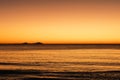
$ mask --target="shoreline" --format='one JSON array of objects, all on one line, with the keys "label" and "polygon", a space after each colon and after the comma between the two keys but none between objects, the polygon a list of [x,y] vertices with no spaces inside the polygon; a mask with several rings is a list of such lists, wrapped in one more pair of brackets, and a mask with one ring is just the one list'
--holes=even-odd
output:
[{"label": "shoreline", "polygon": [[11,79],[9,78],[24,80],[31,80],[33,79],[42,80],[40,79],[45,80],[83,80],[81,79],[90,80],[94,80],[92,79],[97,80],[102,80],[100,79],[105,80],[119,80],[120,78],[120,71],[106,71],[90,72],[49,72],[45,71],[29,70],[0,70],[0,79]]}]

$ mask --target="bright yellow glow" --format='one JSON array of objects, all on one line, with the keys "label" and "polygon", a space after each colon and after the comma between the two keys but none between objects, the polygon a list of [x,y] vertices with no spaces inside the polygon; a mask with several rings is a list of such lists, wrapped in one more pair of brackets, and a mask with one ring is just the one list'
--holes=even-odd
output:
[{"label": "bright yellow glow", "polygon": [[40,3],[39,1],[39,3],[33,0],[34,3],[23,3],[17,4],[7,3],[5,4],[1,3],[0,8],[0,43],[12,43],[31,42],[37,42],[39,41],[45,43],[120,43],[120,2],[113,2],[109,2],[109,0],[104,1],[100,3],[97,2],[97,0],[92,0],[88,2],[79,2],[81,1],[76,2],[73,0],[73,2],[68,1],[66,2],[62,1],[61,3],[56,1],[50,2],[51,1]]}]

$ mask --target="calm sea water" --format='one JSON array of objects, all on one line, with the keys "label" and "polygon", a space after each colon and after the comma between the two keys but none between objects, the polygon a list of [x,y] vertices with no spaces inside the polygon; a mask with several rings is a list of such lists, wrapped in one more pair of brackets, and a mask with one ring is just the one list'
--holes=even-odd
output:
[{"label": "calm sea water", "polygon": [[[7,75],[6,77],[12,78],[10,79],[16,78],[14,77],[18,78],[23,77],[21,78],[30,77],[47,78],[52,78],[61,77],[62,74],[59,74],[67,72],[65,73],[73,72],[71,73],[78,72],[89,72],[106,71],[120,71],[120,49],[59,49],[54,50],[54,49],[33,49],[29,48],[29,46],[25,48],[27,48],[27,50],[20,49],[20,50],[16,48],[17,49],[8,49],[8,45],[6,51],[5,49],[5,45],[3,48],[4,48],[3,50],[1,49],[0,52],[0,70],[4,73],[2,74],[1,72],[0,74],[4,75],[5,74]],[[13,74],[14,72],[14,75],[9,76],[6,74],[8,73],[12,73]],[[41,72],[41,74],[35,73],[35,71],[37,72]],[[23,74],[24,76],[19,76]],[[1,75],[1,79],[5,77],[2,77]],[[18,75],[16,76],[15,75],[16,73]],[[59,72],[59,73],[58,75],[57,72]],[[66,77],[69,78],[71,77]],[[20,72],[21,70],[21,74]],[[30,75],[29,73],[30,71]],[[5,72],[6,71],[8,72]],[[12,72],[13,70],[13,73]],[[23,73],[22,72],[23,70]]]}]

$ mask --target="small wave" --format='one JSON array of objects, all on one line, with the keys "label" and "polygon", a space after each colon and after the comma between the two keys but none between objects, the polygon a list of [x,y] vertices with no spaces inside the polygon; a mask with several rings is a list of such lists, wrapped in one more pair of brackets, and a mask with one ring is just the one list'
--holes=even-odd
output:
[{"label": "small wave", "polygon": [[94,65],[98,66],[96,65],[101,66],[120,66],[120,63],[108,62],[109,63],[105,62],[40,62],[26,63],[12,63],[0,62],[0,65],[9,65],[22,66],[54,66],[52,67],[56,66],[60,66],[58,65],[65,66],[74,65],[72,66],[81,65],[87,65],[85,66],[90,65]]}]

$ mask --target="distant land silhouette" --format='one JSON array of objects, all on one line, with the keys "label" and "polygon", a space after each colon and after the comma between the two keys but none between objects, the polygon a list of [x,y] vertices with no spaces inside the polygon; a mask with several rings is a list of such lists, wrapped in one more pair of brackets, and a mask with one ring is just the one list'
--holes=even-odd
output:
[{"label": "distant land silhouette", "polygon": [[39,42],[31,43],[25,42],[23,43],[0,43],[0,45],[40,45],[44,43]]},{"label": "distant land silhouette", "polygon": [[33,45],[39,45],[44,43],[39,42],[33,43],[29,43],[25,42],[21,44],[26,45],[32,44]]}]

